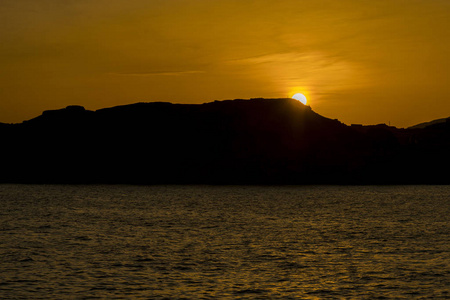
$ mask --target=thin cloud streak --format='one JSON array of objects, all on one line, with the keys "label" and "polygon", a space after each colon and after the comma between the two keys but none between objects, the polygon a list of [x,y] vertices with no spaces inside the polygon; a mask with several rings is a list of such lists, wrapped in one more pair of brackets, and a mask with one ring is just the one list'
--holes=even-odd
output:
[{"label": "thin cloud streak", "polygon": [[203,71],[193,70],[191,71],[174,71],[164,72],[166,71],[158,72],[149,72],[129,73],[116,73],[112,72],[107,74],[118,76],[135,76],[139,77],[154,76],[180,76],[198,74],[202,74],[207,72]]}]

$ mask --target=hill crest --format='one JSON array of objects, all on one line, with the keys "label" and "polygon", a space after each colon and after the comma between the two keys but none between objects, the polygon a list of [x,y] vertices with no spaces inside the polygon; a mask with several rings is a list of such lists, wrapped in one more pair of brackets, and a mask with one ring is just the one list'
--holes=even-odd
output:
[{"label": "hill crest", "polygon": [[291,183],[295,184],[316,183],[365,184],[386,183],[449,183],[448,179],[439,175],[439,168],[450,167],[450,162],[447,154],[450,149],[450,129],[447,123],[422,129],[411,130],[379,125],[371,126],[348,126],[338,121],[321,116],[297,100],[284,98],[280,99],[223,100],[202,104],[175,104],[163,102],[139,103],[90,111],[78,106],[70,106],[61,110],[47,111],[40,116],[21,123],[0,126],[0,133],[6,146],[0,149],[0,155],[8,159],[0,173],[0,182],[71,183],[219,183],[223,184],[240,183]]}]

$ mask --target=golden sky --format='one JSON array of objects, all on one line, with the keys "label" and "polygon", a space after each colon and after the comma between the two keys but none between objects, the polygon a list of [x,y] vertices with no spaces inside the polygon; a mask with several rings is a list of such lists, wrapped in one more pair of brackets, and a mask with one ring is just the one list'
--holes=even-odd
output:
[{"label": "golden sky", "polygon": [[267,97],[289,97],[298,92],[305,93],[313,110],[327,117],[336,118],[347,124],[354,123],[370,124],[387,123],[400,127],[450,116],[450,1],[445,0],[159,0],[0,0],[0,122],[19,122],[39,115],[43,110],[56,109],[75,104],[94,109],[137,102],[168,101],[178,103],[201,103],[224,99]]}]

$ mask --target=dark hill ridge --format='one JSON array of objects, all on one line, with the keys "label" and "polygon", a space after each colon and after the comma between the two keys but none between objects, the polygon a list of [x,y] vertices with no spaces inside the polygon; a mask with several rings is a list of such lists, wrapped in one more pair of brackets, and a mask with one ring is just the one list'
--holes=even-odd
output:
[{"label": "dark hill ridge", "polygon": [[421,129],[425,128],[429,126],[431,126],[448,122],[450,122],[450,117],[446,118],[437,119],[429,122],[427,122],[421,123],[410,127],[407,129]]},{"label": "dark hill ridge", "polygon": [[90,111],[78,106],[70,106],[64,109],[45,112],[40,116],[20,124],[0,124],[0,135],[3,142],[0,152],[5,162],[0,172],[0,182],[69,183],[128,183],[147,184],[170,183],[216,183],[220,184],[275,183],[303,184],[308,183],[364,184],[393,183],[450,183],[449,177],[441,173],[449,167],[450,131],[448,122],[424,128],[412,129],[399,129],[385,125],[367,126],[347,126],[337,121],[321,116],[296,100],[288,99],[252,99],[219,101],[203,104],[140,103]]}]

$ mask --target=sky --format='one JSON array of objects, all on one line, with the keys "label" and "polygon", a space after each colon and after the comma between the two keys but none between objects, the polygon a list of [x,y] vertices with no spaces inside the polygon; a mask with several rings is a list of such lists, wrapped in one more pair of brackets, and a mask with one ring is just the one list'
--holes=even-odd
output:
[{"label": "sky", "polygon": [[33,118],[45,110],[62,108],[71,105],[81,105],[91,110],[139,102],[169,101],[175,103],[202,103],[235,98],[282,98],[303,92],[312,109],[322,115],[349,124],[389,124],[399,127],[407,127],[422,122],[450,116],[450,1],[444,0],[160,0],[0,0],[0,122],[14,123]]}]

